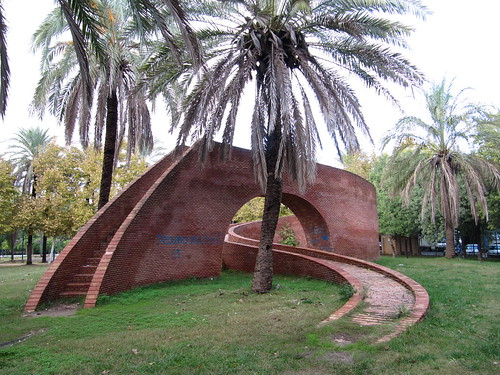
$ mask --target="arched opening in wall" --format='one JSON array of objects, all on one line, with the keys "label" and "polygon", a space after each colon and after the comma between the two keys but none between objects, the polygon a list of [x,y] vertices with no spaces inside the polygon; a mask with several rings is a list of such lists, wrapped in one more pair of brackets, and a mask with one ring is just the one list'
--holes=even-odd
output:
[{"label": "arched opening in wall", "polygon": [[[333,251],[332,240],[326,223],[324,219],[317,209],[309,202],[303,198],[293,194],[283,193],[282,204],[280,211],[280,217],[277,227],[274,242],[287,245],[312,248],[329,251]],[[260,238],[260,232],[262,215],[264,204],[264,197],[256,197],[243,205],[237,212],[233,218],[233,222],[230,227],[233,228],[231,232],[235,235],[240,237],[258,242]],[[231,238],[229,239],[238,241],[238,238]]]}]

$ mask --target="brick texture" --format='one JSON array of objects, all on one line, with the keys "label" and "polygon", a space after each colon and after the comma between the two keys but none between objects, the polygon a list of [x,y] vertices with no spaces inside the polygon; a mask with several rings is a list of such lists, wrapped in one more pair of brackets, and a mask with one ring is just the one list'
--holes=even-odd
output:
[{"label": "brick texture", "polygon": [[[25,308],[32,312],[42,301],[53,300],[65,296],[86,296],[85,307],[93,307],[99,294],[112,294],[143,285],[184,278],[217,276],[221,270],[224,239],[234,215],[243,204],[262,193],[253,175],[251,151],[233,148],[231,161],[221,162],[217,145],[202,168],[199,163],[196,147],[184,150],[180,155],[170,154],[156,164],[98,212],[76,235],[44,275],[34,290]],[[285,178],[283,201],[294,213],[302,230],[299,235],[302,246],[366,260],[379,258],[378,229],[375,191],[372,185],[358,176],[336,168],[318,165],[316,182],[302,195],[293,182]],[[300,255],[306,258],[312,256],[305,252]]]}]

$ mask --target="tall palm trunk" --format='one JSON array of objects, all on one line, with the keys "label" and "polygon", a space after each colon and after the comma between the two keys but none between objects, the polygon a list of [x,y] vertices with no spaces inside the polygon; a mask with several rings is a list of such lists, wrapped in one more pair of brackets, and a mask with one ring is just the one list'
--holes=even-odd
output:
[{"label": "tall palm trunk", "polygon": [[281,176],[276,177],[275,173],[281,136],[281,125],[276,124],[275,130],[267,140],[266,156],[267,174],[266,193],[262,221],[260,241],[255,267],[252,288],[254,292],[261,293],[265,293],[270,291],[272,287],[273,273],[273,266],[272,245],[278,221],[283,188]]},{"label": "tall palm trunk", "polygon": [[107,203],[109,199],[111,189],[114,161],[118,122],[118,104],[116,90],[113,90],[107,99],[107,106],[106,129],[104,149],[102,172],[98,205],[98,209],[102,208]]}]

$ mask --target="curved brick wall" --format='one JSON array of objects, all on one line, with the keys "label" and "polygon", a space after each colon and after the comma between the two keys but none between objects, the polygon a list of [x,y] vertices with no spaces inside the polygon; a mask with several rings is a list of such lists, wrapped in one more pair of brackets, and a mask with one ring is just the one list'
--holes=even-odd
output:
[{"label": "curved brick wall", "polygon": [[[168,156],[143,175],[117,198],[110,202],[79,232],[43,277],[26,306],[26,310],[33,310],[41,301],[65,295],[86,295],[85,307],[94,306],[98,294],[111,294],[144,285],[183,278],[217,276],[221,271],[223,240],[233,216],[242,205],[251,199],[262,194],[253,174],[251,151],[233,148],[231,161],[221,162],[216,146],[203,167],[199,165],[196,147],[189,149],[180,157]],[[368,260],[378,258],[378,228],[375,191],[372,185],[358,176],[336,168],[318,165],[316,182],[304,195],[300,193],[293,182],[285,179],[283,201],[295,214],[304,231],[304,246]],[[74,275],[81,275],[82,279],[74,279]],[[84,273],[92,269],[93,274]]]},{"label": "curved brick wall", "polygon": [[[286,225],[290,225],[291,229],[294,231],[296,240],[299,241],[299,246],[304,246],[308,243],[303,229],[299,221],[295,215],[290,216],[279,218],[276,232],[273,243],[279,243],[282,239],[278,232],[282,227]],[[251,222],[238,224],[234,226],[236,233],[241,236],[257,240],[261,239],[260,238],[261,221],[255,221]]]}]

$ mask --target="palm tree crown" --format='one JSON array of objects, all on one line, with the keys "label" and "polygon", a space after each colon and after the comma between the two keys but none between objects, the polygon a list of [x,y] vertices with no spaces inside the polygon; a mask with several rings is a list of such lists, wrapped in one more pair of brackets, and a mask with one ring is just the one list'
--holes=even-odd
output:
[{"label": "palm tree crown", "polygon": [[45,148],[54,137],[49,136],[47,128],[45,130],[38,128],[30,128],[28,129],[20,129],[13,139],[13,143],[9,148],[12,162],[15,164],[17,172],[16,172],[18,181],[22,181],[22,191],[27,194],[32,192],[34,181],[33,182],[34,177],[33,164],[34,160]]},{"label": "palm tree crown", "polygon": [[199,34],[208,49],[208,67],[187,99],[186,114],[180,132],[179,143],[184,143],[191,132],[197,135],[203,134],[203,153],[211,149],[212,140],[224,123],[222,141],[227,146],[232,145],[237,114],[245,87],[255,78],[256,90],[251,125],[255,167],[260,180],[264,186],[267,176],[266,143],[274,132],[278,133],[278,153],[274,171],[277,177],[281,175],[286,166],[302,188],[314,179],[315,149],[320,140],[311,103],[311,96],[315,97],[329,133],[334,140],[339,154],[342,143],[351,151],[359,148],[355,129],[359,128],[365,135],[370,134],[356,97],[342,73],[354,74],[370,87],[394,100],[381,81],[388,80],[406,86],[420,84],[423,76],[404,58],[390,49],[391,45],[404,46],[404,39],[412,30],[403,24],[383,18],[383,14],[401,14],[410,12],[423,16],[426,10],[416,1],[258,1],[245,1],[204,2],[202,21],[209,12],[212,16],[210,25]]},{"label": "palm tree crown", "polygon": [[[106,100],[111,92],[117,92],[120,120],[120,144],[125,134],[125,128],[129,128],[129,154],[136,146],[150,148],[152,143],[149,112],[146,105],[144,92],[136,89],[136,83],[139,79],[138,68],[142,60],[137,45],[131,40],[126,32],[129,15],[123,7],[113,5],[106,0],[96,4],[100,16],[100,44],[106,45],[106,49],[99,54],[89,54],[89,62],[92,87],[90,98],[96,97],[95,106],[94,146],[98,148],[101,144],[106,116]],[[34,35],[34,49],[42,49],[42,75],[36,90],[32,106],[42,117],[46,107],[65,125],[67,143],[71,142],[72,137],[78,118],[80,123],[79,129],[80,141],[85,148],[89,145],[91,103],[87,103],[83,74],[77,59],[78,54],[73,43],[69,43],[65,40],[60,40],[53,43],[53,39],[57,37],[66,29],[67,25],[59,9],[55,9],[46,19]]]},{"label": "palm tree crown", "polygon": [[396,188],[401,190],[405,202],[409,202],[411,193],[417,184],[422,184],[424,189],[422,215],[429,209],[433,219],[439,207],[444,218],[447,236],[447,256],[453,256],[454,230],[458,225],[460,210],[460,187],[464,186],[471,205],[472,213],[477,223],[479,216],[478,207],[488,217],[488,209],[486,199],[487,181],[492,180],[494,189],[500,187],[500,172],[497,166],[473,154],[469,154],[461,151],[459,142],[471,140],[476,117],[481,113],[481,109],[474,105],[460,106],[460,93],[454,97],[452,93],[452,86],[443,80],[440,84],[435,84],[425,96],[431,122],[426,122],[418,117],[406,117],[401,119],[382,141],[385,146],[391,141],[397,142],[388,173],[398,173]]}]

